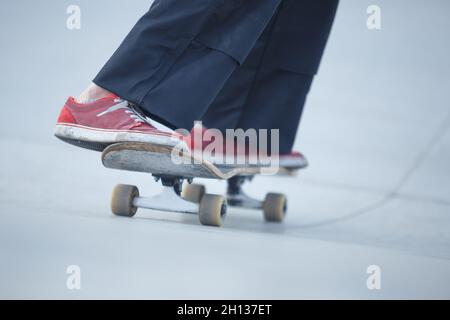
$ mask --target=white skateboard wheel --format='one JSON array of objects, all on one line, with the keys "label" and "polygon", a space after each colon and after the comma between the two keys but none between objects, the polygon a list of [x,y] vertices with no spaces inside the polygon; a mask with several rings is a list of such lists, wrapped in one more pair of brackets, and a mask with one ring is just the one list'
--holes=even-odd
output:
[{"label": "white skateboard wheel", "polygon": [[132,217],[137,213],[137,208],[133,204],[134,199],[139,196],[139,191],[136,186],[119,184],[113,189],[111,201],[111,209],[114,215],[128,217]]},{"label": "white skateboard wheel", "polygon": [[198,184],[186,184],[183,188],[181,196],[182,196],[182,198],[188,201],[195,203],[200,203],[202,199],[206,192],[206,189],[204,185]]},{"label": "white skateboard wheel", "polygon": [[287,199],[284,194],[270,193],[266,195],[266,197],[263,203],[263,209],[265,220],[271,222],[282,222],[286,214],[287,208]]},{"label": "white skateboard wheel", "polygon": [[226,204],[224,196],[219,195],[205,194],[202,199],[199,206],[199,219],[201,224],[211,226],[216,226],[218,227],[222,225],[222,220],[226,212]]}]

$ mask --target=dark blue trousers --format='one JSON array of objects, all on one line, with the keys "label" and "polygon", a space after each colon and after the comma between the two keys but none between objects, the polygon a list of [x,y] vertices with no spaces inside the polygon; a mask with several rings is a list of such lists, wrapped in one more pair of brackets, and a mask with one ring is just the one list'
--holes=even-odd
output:
[{"label": "dark blue trousers", "polygon": [[291,151],[307,94],[314,76],[318,69],[336,11],[339,0],[156,0],[150,9],[137,23],[94,80],[96,84],[138,105],[151,116],[171,127],[190,129],[195,120],[202,120],[206,127],[224,129],[231,128],[280,129],[280,152],[285,153]]}]

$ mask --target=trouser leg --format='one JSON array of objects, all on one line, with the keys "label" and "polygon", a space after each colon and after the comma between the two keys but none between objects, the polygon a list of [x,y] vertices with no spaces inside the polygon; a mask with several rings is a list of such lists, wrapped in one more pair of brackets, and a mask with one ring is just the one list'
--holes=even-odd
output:
[{"label": "trouser leg", "polygon": [[154,88],[147,93],[140,103],[150,116],[155,116],[160,119],[164,119],[177,128],[184,128],[189,130],[193,125],[195,120],[199,120],[217,95],[237,65],[236,61],[227,55],[215,50],[210,49],[198,43],[192,43],[179,60],[173,66],[163,80]]},{"label": "trouser leg", "polygon": [[[203,118],[204,126],[217,128],[224,130],[228,128],[257,129],[279,129],[280,136],[279,145],[281,153],[289,153],[292,149],[307,96],[316,71],[325,47],[337,6],[337,1],[331,0],[319,3],[312,0],[285,0],[278,12],[261,37],[243,65],[235,70]],[[274,50],[275,44],[286,44],[289,39],[296,41],[295,49],[297,60],[282,59],[281,57],[289,57],[289,51]],[[291,24],[285,23],[292,20]],[[295,17],[301,20],[295,21]]]},{"label": "trouser leg", "polygon": [[224,132],[228,129],[264,129],[268,130],[270,142],[270,129],[279,129],[279,152],[288,154],[292,148],[303,109],[306,97],[310,88],[313,76],[285,70],[265,64],[265,52],[272,36],[273,29],[277,22],[278,15],[275,15],[257,42],[255,46],[243,65],[237,67],[205,114],[202,119],[204,126],[211,128],[216,128]]},{"label": "trouser leg", "polygon": [[250,129],[279,129],[279,150],[282,154],[291,152],[307,95],[313,79],[313,75],[302,74],[276,69],[263,69],[258,71],[253,68],[241,68],[235,71],[202,120],[205,126],[211,128],[217,128],[221,130],[240,128],[245,130]]},{"label": "trouser leg", "polygon": [[312,76],[293,72],[276,69],[265,69],[259,71],[258,77],[253,86],[253,91],[249,96],[243,109],[236,128],[249,129],[267,129],[269,134],[269,142],[270,138],[271,129],[279,129],[279,153],[286,154],[291,152],[294,142],[307,95],[309,91],[312,80]]},{"label": "trouser leg", "polygon": [[150,11],[140,19],[121,45],[94,80],[96,84],[139,106],[150,115],[160,119],[173,127],[190,128],[194,121],[201,118],[234,70],[245,58],[271,18],[280,0],[194,0],[190,1],[178,0],[157,0]]}]

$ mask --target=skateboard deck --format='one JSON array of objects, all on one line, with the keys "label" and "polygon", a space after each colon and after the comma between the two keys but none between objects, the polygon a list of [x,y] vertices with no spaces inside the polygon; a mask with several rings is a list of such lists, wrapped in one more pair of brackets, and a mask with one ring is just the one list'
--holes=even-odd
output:
[{"label": "skateboard deck", "polygon": [[148,143],[130,142],[125,143],[119,143],[108,146],[102,153],[102,162],[105,167],[115,169],[133,171],[150,173],[156,176],[173,176],[187,178],[207,178],[225,180],[229,179],[235,176],[250,176],[260,174],[265,167],[253,165],[245,165],[241,166],[231,165],[216,165],[193,154],[187,151],[183,152],[179,157],[180,163],[173,161],[172,157],[173,147]]}]

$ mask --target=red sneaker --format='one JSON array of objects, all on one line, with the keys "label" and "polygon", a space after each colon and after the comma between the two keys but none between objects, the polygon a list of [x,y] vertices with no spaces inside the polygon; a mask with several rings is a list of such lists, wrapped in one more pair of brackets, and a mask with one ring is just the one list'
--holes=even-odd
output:
[{"label": "red sneaker", "polygon": [[77,103],[74,98],[69,97],[62,110],[57,121],[55,132],[56,137],[66,142],[92,150],[101,151],[109,145],[118,142],[145,142],[173,146],[180,143],[180,139],[172,133],[159,130],[150,123],[148,118],[144,115],[134,106],[114,95],[112,95],[99,99],[89,103]]}]

